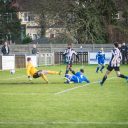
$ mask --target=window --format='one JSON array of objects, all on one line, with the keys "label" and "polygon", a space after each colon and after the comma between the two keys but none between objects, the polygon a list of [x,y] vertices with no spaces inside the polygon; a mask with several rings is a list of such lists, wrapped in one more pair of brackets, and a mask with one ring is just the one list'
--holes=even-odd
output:
[{"label": "window", "polygon": [[34,15],[32,13],[26,12],[24,13],[24,17],[23,21],[29,22],[30,21],[34,21]]},{"label": "window", "polygon": [[119,21],[120,17],[120,13],[119,12],[115,15],[115,19],[118,19]]},{"label": "window", "polygon": [[33,34],[33,40],[36,40],[37,38],[37,34]]},{"label": "window", "polygon": [[4,13],[3,16],[4,21],[8,22],[7,23],[11,21],[12,21],[12,13]]}]

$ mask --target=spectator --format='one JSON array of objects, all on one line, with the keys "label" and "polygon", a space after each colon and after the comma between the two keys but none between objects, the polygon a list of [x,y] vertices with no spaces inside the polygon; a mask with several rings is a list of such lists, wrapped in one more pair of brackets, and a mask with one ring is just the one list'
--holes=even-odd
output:
[{"label": "spectator", "polygon": [[37,49],[36,44],[33,44],[32,54],[36,54],[34,55],[39,54],[39,50]]},{"label": "spectator", "polygon": [[122,64],[125,64],[125,59],[127,62],[128,65],[127,51],[128,49],[126,45],[125,44],[124,42],[121,47],[122,59]]},{"label": "spectator", "polygon": [[2,45],[1,51],[3,55],[8,55],[10,53],[10,49],[8,45],[8,42],[6,40],[3,46]]}]

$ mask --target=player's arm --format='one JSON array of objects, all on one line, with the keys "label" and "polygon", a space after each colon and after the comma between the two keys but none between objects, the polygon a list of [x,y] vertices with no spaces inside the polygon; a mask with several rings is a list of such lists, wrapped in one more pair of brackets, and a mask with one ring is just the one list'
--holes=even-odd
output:
[{"label": "player's arm", "polygon": [[104,61],[106,58],[104,53],[104,55]]},{"label": "player's arm", "polygon": [[77,52],[75,51],[73,51],[73,54],[75,54],[78,61],[79,61],[79,57]]},{"label": "player's arm", "polygon": [[96,61],[98,58],[98,52],[96,55]]},{"label": "player's arm", "polygon": [[90,83],[90,82],[84,75],[83,77],[85,78],[83,78],[85,82]]},{"label": "player's arm", "polygon": [[63,53],[63,57],[64,56],[67,54],[67,50],[66,49]]},{"label": "player's arm", "polygon": [[27,75],[28,79],[32,80],[31,79],[31,73],[30,75],[31,68],[31,64],[29,64],[26,66],[27,70]]}]

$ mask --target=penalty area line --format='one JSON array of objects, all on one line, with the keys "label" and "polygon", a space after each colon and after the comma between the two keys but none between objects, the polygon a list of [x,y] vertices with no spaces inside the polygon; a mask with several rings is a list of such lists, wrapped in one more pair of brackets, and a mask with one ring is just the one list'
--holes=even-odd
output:
[{"label": "penalty area line", "polygon": [[[76,87],[71,88],[58,92],[54,93],[54,95],[57,95],[69,92],[70,91],[80,88],[82,88],[89,85],[99,83],[99,81],[93,81],[95,82],[88,83],[84,85],[79,86],[78,84]],[[118,77],[112,77],[110,78],[106,79],[109,80],[117,78]],[[70,84],[69,83],[69,85],[70,85]]]}]

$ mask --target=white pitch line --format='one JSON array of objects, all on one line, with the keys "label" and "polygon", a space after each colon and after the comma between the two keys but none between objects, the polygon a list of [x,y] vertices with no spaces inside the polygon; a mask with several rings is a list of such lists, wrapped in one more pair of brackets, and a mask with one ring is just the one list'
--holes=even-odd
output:
[{"label": "white pitch line", "polygon": [[[79,86],[79,85],[75,87],[71,88],[58,92],[54,93],[56,95],[62,94],[68,92],[72,90],[74,90],[78,88],[82,88],[89,85],[97,83],[99,83],[99,81],[95,81],[95,82],[88,83],[84,85]],[[110,78],[106,79],[109,80],[117,78],[118,77],[112,77]],[[70,84],[69,83],[69,85],[70,85]]]},{"label": "white pitch line", "polygon": [[26,122],[28,121],[21,122],[23,121],[0,121],[0,125],[44,125],[48,124],[51,125],[49,124],[56,125],[61,125],[65,124],[70,125],[128,125],[128,122],[120,122],[122,121],[117,122],[113,122],[109,121],[105,122],[93,121],[95,122],[91,121],[86,121],[88,122],[84,121],[75,121],[77,122],[73,121],[64,121],[60,122],[62,121],[50,122],[45,121],[47,122],[39,121],[36,122],[36,121],[31,122],[31,121]]},{"label": "white pitch line", "polygon": [[14,80],[18,78],[22,78],[26,76],[24,75],[22,76],[15,77],[4,79],[0,79],[0,81],[3,81]]},{"label": "white pitch line", "polygon": [[[20,95],[44,95],[44,93],[33,93],[29,92],[31,93],[27,92],[19,92],[15,93],[11,92],[12,93],[0,93],[0,95],[7,95],[11,96]],[[46,93],[45,92],[45,94],[46,94]]]}]

